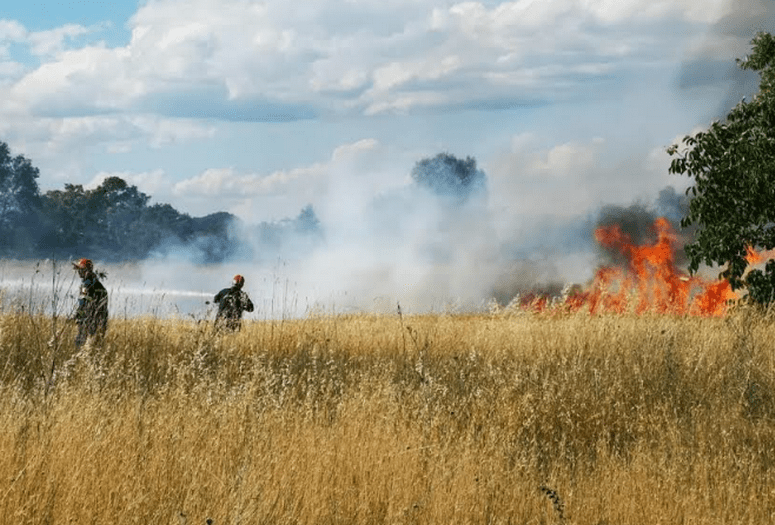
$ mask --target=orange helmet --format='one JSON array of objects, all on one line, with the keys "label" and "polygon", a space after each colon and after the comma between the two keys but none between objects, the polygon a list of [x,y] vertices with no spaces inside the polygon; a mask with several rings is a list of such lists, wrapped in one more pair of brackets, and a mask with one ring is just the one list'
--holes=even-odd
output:
[{"label": "orange helmet", "polygon": [[234,276],[233,280],[233,284],[237,286],[242,287],[244,284],[245,278],[241,275],[238,274]]},{"label": "orange helmet", "polygon": [[87,258],[82,258],[73,264],[73,268],[77,270],[93,270],[93,264],[91,260]]}]

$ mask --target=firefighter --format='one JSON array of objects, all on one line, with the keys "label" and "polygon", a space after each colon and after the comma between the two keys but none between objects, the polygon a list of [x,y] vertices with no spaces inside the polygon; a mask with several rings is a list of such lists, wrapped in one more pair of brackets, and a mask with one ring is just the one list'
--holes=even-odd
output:
[{"label": "firefighter", "polygon": [[80,347],[88,341],[100,344],[106,332],[108,319],[108,293],[95,272],[92,261],[86,258],[82,258],[73,264],[73,268],[77,271],[81,280],[80,294],[74,318],[78,327],[78,331],[75,341],[76,346]]},{"label": "firefighter", "polygon": [[244,311],[251,312],[254,310],[254,306],[246,292],[242,291],[245,280],[243,276],[238,274],[233,277],[232,287],[223,289],[216,294],[214,300],[218,307],[215,324],[216,329],[224,328],[230,331],[238,331],[241,327],[241,319]]}]

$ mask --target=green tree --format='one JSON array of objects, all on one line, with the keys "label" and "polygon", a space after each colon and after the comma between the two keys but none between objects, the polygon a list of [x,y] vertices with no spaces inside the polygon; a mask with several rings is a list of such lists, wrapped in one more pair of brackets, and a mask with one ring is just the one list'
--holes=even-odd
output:
[{"label": "green tree", "polygon": [[476,160],[470,156],[465,159],[460,159],[448,153],[440,153],[434,157],[420,160],[416,163],[411,172],[411,177],[417,184],[430,190],[437,195],[464,201],[471,195],[484,190],[486,177],[483,171],[477,169]]},{"label": "green tree", "polygon": [[85,243],[86,232],[91,222],[89,210],[89,203],[88,196],[82,185],[65,184],[64,190],[48,190],[43,197],[43,207],[44,213],[51,226],[52,233],[48,242],[48,248],[60,255],[71,257],[77,257]]},{"label": "green tree", "polygon": [[222,261],[236,253],[235,242],[230,235],[230,225],[236,217],[224,212],[212,214],[201,218],[193,218],[176,210],[169,204],[149,204],[150,197],[119,177],[107,177],[97,188],[85,190],[82,185],[65,184],[64,190],[50,190],[43,197],[43,211],[51,226],[46,255],[52,252],[60,256],[78,257],[88,253],[89,257],[115,261],[140,260],[155,252],[162,253],[170,249],[188,247],[204,261]]},{"label": "green tree", "polygon": [[91,207],[98,221],[98,232],[99,238],[96,242],[110,252],[117,254],[119,259],[128,259],[141,258],[145,256],[135,238],[138,235],[143,236],[145,229],[139,221],[151,197],[139,191],[137,187],[129,184],[119,177],[107,177],[97,188],[89,192]]},{"label": "green tree", "polygon": [[44,210],[56,234],[54,239],[50,242],[51,247],[70,256],[77,256],[80,251],[88,250],[92,257],[120,260],[142,257],[146,255],[140,248],[143,243],[136,242],[135,236],[144,236],[147,231],[147,225],[142,225],[139,220],[146,208],[150,197],[118,177],[108,177],[96,189],[86,190],[80,185],[66,184],[64,191],[54,190],[47,192],[44,197]]},{"label": "green tree", "polygon": [[21,155],[12,156],[8,144],[0,142],[0,247],[7,253],[13,253],[17,255],[27,255],[34,250],[42,233],[40,208],[41,202],[38,184],[39,170],[33,166],[30,160]]},{"label": "green tree", "polygon": [[756,269],[747,273],[747,248],[775,249],[775,38],[768,33],[758,33],[752,40],[752,53],[736,62],[743,69],[756,71],[760,77],[759,90],[749,102],[744,99],[731,110],[724,121],[713,122],[707,130],[684,137],[681,143],[670,146],[667,151],[672,157],[670,173],[689,175],[695,183],[686,191],[690,198],[688,214],[681,220],[684,227],[697,226],[696,238],[686,246],[692,272],[696,272],[702,262],[708,265],[726,265],[721,273],[734,289],[746,289],[750,298],[761,305],[775,300],[775,261],[769,261],[763,270]]}]

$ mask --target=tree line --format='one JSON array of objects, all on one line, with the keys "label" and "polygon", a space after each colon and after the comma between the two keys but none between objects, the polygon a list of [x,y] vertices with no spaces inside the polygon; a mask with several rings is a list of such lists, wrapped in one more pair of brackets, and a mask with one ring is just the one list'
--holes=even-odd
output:
[{"label": "tree line", "polygon": [[[23,155],[13,156],[8,145],[0,141],[0,257],[17,258],[75,258],[87,253],[90,258],[113,262],[140,260],[158,253],[162,254],[185,248],[187,256],[201,262],[220,262],[244,254],[245,249],[235,232],[246,227],[232,214],[223,211],[196,218],[181,212],[168,204],[150,204],[151,197],[119,177],[108,177],[95,189],[85,189],[81,184],[65,184],[64,189],[41,192],[38,185],[39,170]],[[253,226],[250,235],[261,245],[279,249],[290,233],[317,239],[321,234],[320,224],[312,207],[308,205],[293,219]]]}]

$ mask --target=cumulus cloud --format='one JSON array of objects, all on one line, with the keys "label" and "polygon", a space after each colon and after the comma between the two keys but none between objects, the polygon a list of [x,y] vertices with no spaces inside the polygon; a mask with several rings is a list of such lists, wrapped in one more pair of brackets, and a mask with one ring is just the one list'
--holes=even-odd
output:
[{"label": "cumulus cloud", "polygon": [[[751,28],[772,21],[775,8],[767,0],[648,0],[563,0],[487,2],[466,1],[308,2],[302,6],[280,2],[248,3],[236,0],[160,0],[142,4],[128,23],[132,36],[125,46],[111,47],[91,40],[108,26],[71,24],[36,32],[13,20],[0,20],[0,75],[0,118],[28,143],[41,129],[50,133],[49,146],[71,144],[69,133],[80,129],[82,142],[93,140],[92,126],[101,126],[110,152],[130,151],[135,137],[157,147],[213,136],[212,125],[185,129],[178,119],[215,121],[281,122],[342,116],[367,116],[466,109],[510,108],[567,99],[604,96],[605,90],[620,90],[620,79],[640,64],[654,64],[681,53],[688,57],[681,84],[729,82],[729,71],[720,66],[704,77],[709,56],[718,61],[744,53]],[[23,64],[10,58],[9,45],[25,46],[40,64]],[[158,124],[146,125],[139,120],[153,114]],[[120,122],[130,130],[121,132],[110,122]],[[63,125],[51,125],[48,120],[67,120]]]},{"label": "cumulus cloud", "polygon": [[23,74],[25,68],[23,65],[12,60],[2,60],[3,55],[6,54],[0,46],[0,87],[10,85]]},{"label": "cumulus cloud", "polygon": [[209,168],[194,176],[175,183],[172,187],[172,193],[178,201],[187,203],[186,207],[200,213],[207,213],[224,209],[238,215],[249,222],[271,221],[281,219],[295,213],[307,204],[312,204],[324,219],[331,220],[343,212],[342,205],[343,199],[347,202],[347,206],[356,208],[386,189],[402,182],[391,178],[384,169],[388,159],[388,150],[373,138],[337,146],[327,160],[291,169],[279,170],[270,173],[242,172],[231,167]]},{"label": "cumulus cloud", "polygon": [[[132,40],[124,47],[87,46],[67,51],[62,42],[96,29],[71,25],[31,34],[15,22],[0,23],[0,39],[25,39],[34,53],[46,56],[44,63],[17,83],[11,97],[25,101],[33,112],[84,111],[128,110],[150,106],[163,113],[162,100],[172,100],[174,96],[198,98],[199,112],[193,103],[176,107],[177,116],[239,118],[240,113],[274,119],[286,108],[284,118],[306,118],[331,111],[373,113],[462,105],[472,97],[502,99],[506,88],[514,90],[510,97],[533,99],[540,91],[558,96],[572,89],[581,78],[601,78],[638,61],[647,61],[669,52],[684,39],[680,23],[718,24],[734,15],[736,5],[732,0],[698,1],[589,0],[572,2],[561,0],[499,2],[491,7],[479,2],[440,4],[429,1],[393,4],[316,2],[292,7],[282,2],[253,3],[206,0],[162,0],[142,5],[130,21]],[[652,20],[668,20],[672,29],[654,40]],[[245,111],[251,103],[255,111]],[[269,107],[263,112],[257,106]]]},{"label": "cumulus cloud", "polygon": [[0,42],[17,41],[22,41],[27,34],[26,28],[20,23],[14,20],[0,19]]},{"label": "cumulus cloud", "polygon": [[212,196],[216,195],[220,198],[272,195],[284,193],[290,183],[302,180],[309,184],[325,170],[320,166],[309,167],[286,171],[278,171],[265,176],[257,174],[239,174],[232,168],[210,168],[196,176],[176,183],[174,187],[175,194],[179,196]]},{"label": "cumulus cloud", "polygon": [[52,157],[66,158],[70,155],[83,155],[84,144],[88,144],[88,148],[114,153],[131,151],[132,147],[140,143],[156,147],[198,139],[212,137],[215,132],[213,126],[187,119],[168,119],[150,115],[135,115],[108,114],[76,117],[50,118],[42,118],[27,122],[11,122],[12,126],[9,130],[12,139],[16,139],[15,134],[26,144],[24,148],[28,155],[43,161]]},{"label": "cumulus cloud", "polygon": [[40,56],[54,55],[66,49],[68,43],[74,40],[78,37],[91,33],[101,31],[104,26],[99,25],[88,27],[76,24],[68,24],[49,30],[30,32],[26,34],[26,41],[29,45],[30,51],[33,55]]},{"label": "cumulus cloud", "polygon": [[207,123],[201,123],[187,119],[162,118],[152,115],[139,115],[129,117],[128,121],[139,130],[143,137],[148,137],[151,146],[157,148],[172,144],[213,137],[216,132],[215,126]]},{"label": "cumulus cloud", "polygon": [[135,172],[127,171],[106,172],[102,171],[98,172],[92,180],[83,186],[87,189],[92,189],[96,188],[104,182],[106,178],[115,177],[119,177],[129,184],[137,187],[140,191],[154,197],[156,202],[162,197],[169,194],[170,182],[164,170],[158,169],[152,171],[139,173]]}]

